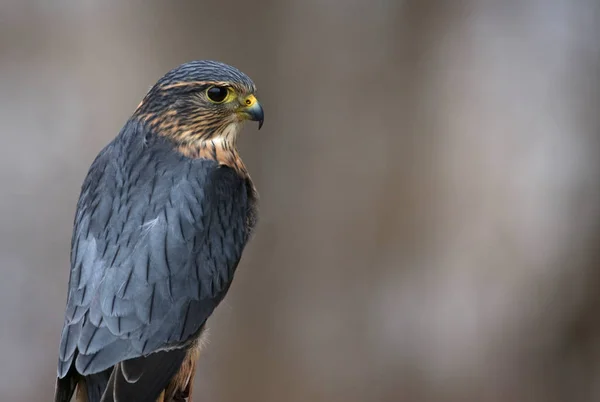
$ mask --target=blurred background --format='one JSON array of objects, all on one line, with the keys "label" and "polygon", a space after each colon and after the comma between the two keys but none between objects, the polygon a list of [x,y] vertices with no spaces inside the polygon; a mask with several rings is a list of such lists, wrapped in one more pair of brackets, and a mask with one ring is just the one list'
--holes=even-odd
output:
[{"label": "blurred background", "polygon": [[600,401],[600,4],[597,0],[457,1],[406,0],[202,1],[1,0],[0,5],[0,275],[0,401],[49,401],[53,398],[57,353],[66,295],[72,222],[80,186],[96,153],[115,136],[151,85],[170,68],[192,59],[217,59],[237,66],[256,81],[267,119],[260,133],[253,124],[242,132],[241,152],[261,195],[261,220],[240,267],[230,294],[210,321],[210,343],[202,355],[195,383],[195,400],[203,402],[261,401],[265,402]]}]

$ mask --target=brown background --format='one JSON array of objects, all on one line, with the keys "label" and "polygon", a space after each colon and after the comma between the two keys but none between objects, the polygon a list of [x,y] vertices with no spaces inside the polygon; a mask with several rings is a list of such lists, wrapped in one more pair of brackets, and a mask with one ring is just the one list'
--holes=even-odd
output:
[{"label": "brown background", "polygon": [[66,288],[71,225],[80,184],[95,154],[113,138],[150,86],[166,71],[184,61],[201,58],[219,59],[239,67],[256,81],[266,113],[265,127],[258,133],[254,125],[244,130],[240,149],[261,194],[261,220],[228,298],[210,321],[211,342],[202,357],[196,383],[197,402],[259,401],[263,402],[600,401],[600,3],[594,0],[464,1],[389,0],[225,1],[35,1],[3,0],[0,4],[0,186],[0,401],[51,401]]}]

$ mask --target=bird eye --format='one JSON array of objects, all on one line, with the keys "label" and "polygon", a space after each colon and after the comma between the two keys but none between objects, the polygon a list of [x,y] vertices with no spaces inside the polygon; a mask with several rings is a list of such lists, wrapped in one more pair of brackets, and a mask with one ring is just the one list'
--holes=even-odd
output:
[{"label": "bird eye", "polygon": [[213,86],[209,88],[208,89],[206,93],[208,98],[214,103],[222,103],[227,97],[229,93],[228,87]]}]

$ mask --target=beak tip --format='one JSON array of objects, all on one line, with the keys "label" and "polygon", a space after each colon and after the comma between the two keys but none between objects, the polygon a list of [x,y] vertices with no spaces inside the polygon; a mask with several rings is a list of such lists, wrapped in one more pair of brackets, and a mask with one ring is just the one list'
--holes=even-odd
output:
[{"label": "beak tip", "polygon": [[262,127],[264,122],[265,121],[261,119],[259,122],[258,126],[258,130],[260,130]]}]

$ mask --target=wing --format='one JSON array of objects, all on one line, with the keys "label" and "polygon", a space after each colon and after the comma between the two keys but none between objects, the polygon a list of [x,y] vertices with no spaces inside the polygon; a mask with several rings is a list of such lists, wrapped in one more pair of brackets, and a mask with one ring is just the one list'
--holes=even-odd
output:
[{"label": "wing", "polygon": [[122,134],[101,153],[93,164],[83,186],[76,214],[71,257],[71,269],[65,323],[61,337],[58,377],[63,378],[74,363],[77,372],[83,375],[98,373],[124,360],[147,356],[154,352],[180,347],[193,340],[228,289],[248,236],[247,224],[250,200],[247,182],[229,168],[219,167],[214,161],[184,158],[159,139],[144,142]]}]

